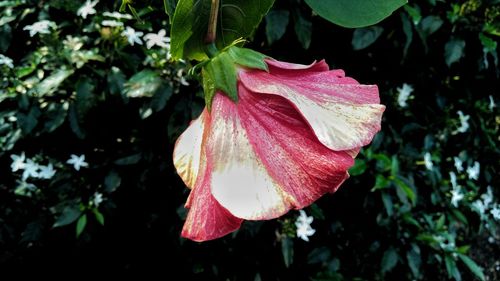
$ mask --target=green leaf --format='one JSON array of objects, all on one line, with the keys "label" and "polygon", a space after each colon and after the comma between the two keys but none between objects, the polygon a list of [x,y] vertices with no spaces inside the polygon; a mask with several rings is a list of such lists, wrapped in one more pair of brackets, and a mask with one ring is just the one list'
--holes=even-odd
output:
[{"label": "green leaf", "polygon": [[265,27],[267,42],[271,45],[276,41],[282,38],[286,31],[289,22],[289,18],[290,14],[288,10],[271,10],[266,16],[266,27]]},{"label": "green leaf", "polygon": [[132,155],[117,159],[113,162],[117,165],[131,165],[136,164],[141,160],[142,156],[142,154],[140,153],[135,153],[137,154],[132,154]]},{"label": "green leaf", "polygon": [[69,69],[62,68],[53,72],[53,73],[42,81],[35,87],[35,91],[40,95],[44,95],[52,93],[56,90],[57,90],[61,83],[67,78],[74,72],[73,70]]},{"label": "green leaf", "polygon": [[394,180],[394,184],[395,183],[397,187],[401,188],[401,189],[408,198],[409,199],[410,199],[413,205],[417,205],[416,204],[417,197],[413,189],[402,179],[398,177],[397,176]]},{"label": "green leaf", "polygon": [[[205,51],[205,38],[208,26],[208,21],[211,3],[211,0],[180,0],[177,5],[174,15],[171,30],[171,54],[174,59],[185,59],[203,60],[207,58]],[[257,0],[253,1],[241,0],[227,0],[221,1],[219,13],[219,22],[217,26],[217,33],[216,44],[219,49],[223,49],[237,39],[250,37],[264,16],[273,4],[275,0]]]},{"label": "green leaf", "polygon": [[208,75],[202,79],[204,79],[203,85],[207,90],[205,99],[208,100],[207,105],[211,105],[213,97],[218,89],[236,102],[238,100],[237,87],[237,75],[236,68],[232,59],[228,52],[222,52],[203,66],[202,75]]},{"label": "green leaf", "polygon": [[406,38],[405,45],[403,51],[403,57],[406,58],[408,51],[413,39],[413,31],[412,26],[407,16],[403,13],[401,13],[401,19],[404,33]]},{"label": "green leaf", "polygon": [[64,226],[72,223],[77,220],[80,216],[82,212],[78,206],[66,206],[63,210],[61,214],[57,219],[53,226],[54,228]]},{"label": "green leaf", "polygon": [[308,254],[307,259],[307,263],[310,264],[324,263],[328,261],[330,259],[331,255],[331,251],[326,247],[321,247],[315,249]]},{"label": "green leaf", "polygon": [[74,105],[75,105],[76,112],[78,116],[78,120],[81,122],[83,121],[85,116],[88,112],[96,103],[96,98],[93,92],[94,84],[90,79],[86,78],[82,78],[77,82],[76,87],[76,97]]},{"label": "green leaf", "polygon": [[83,139],[86,137],[86,131],[81,128],[76,108],[74,104],[71,104],[68,111],[68,118],[70,126],[70,127],[73,132],[78,138]]},{"label": "green leaf", "polygon": [[478,277],[481,281],[485,281],[485,277],[482,268],[477,265],[476,262],[475,262],[467,256],[463,254],[458,254],[459,257],[466,266],[470,269],[472,273]]},{"label": "green leaf", "polygon": [[67,113],[69,107],[69,103],[68,102],[64,102],[63,104],[54,103],[50,103],[47,108],[47,110],[44,115],[47,120],[44,125],[44,128],[46,132],[52,132],[62,125],[63,124],[65,119],[66,119]]},{"label": "green leaf", "polygon": [[393,206],[392,197],[386,192],[382,192],[381,197],[388,216],[392,216],[393,214]]},{"label": "green leaf", "polygon": [[162,83],[162,79],[159,77],[158,73],[152,70],[144,70],[134,75],[125,83],[125,87],[124,92],[127,97],[135,98],[140,97],[152,97],[157,90],[158,90]]},{"label": "green leaf", "polygon": [[115,191],[121,184],[121,178],[117,172],[113,171],[112,171],[108,173],[104,180],[104,185],[105,191],[110,193]]},{"label": "green leaf", "polygon": [[360,28],[356,29],[353,34],[352,42],[351,42],[354,50],[360,50],[366,48],[372,44],[379,38],[382,33],[384,29],[382,27],[376,26],[370,26],[372,27]]},{"label": "green leaf", "polygon": [[384,175],[378,174],[376,177],[376,181],[374,186],[371,190],[372,192],[376,190],[381,189],[387,188],[390,184],[390,182]]},{"label": "green leaf", "polygon": [[465,41],[460,39],[452,39],[446,43],[445,48],[445,52],[444,52],[446,64],[449,66],[454,63],[459,61],[462,58],[465,46]]},{"label": "green leaf", "polygon": [[169,16],[169,23],[172,24],[174,14],[176,5],[177,4],[177,0],[163,0],[164,4],[165,13]]},{"label": "green leaf", "polygon": [[356,159],[355,162],[354,166],[352,166],[349,170],[349,174],[352,176],[357,176],[362,174],[366,171],[367,167],[366,161],[361,159]]},{"label": "green leaf", "polygon": [[96,207],[95,209],[94,207],[93,212],[97,221],[102,225],[104,225],[104,221],[105,222],[103,214],[99,212],[99,211]]},{"label": "green leaf", "polygon": [[172,87],[168,84],[166,83],[162,83],[162,84],[156,92],[153,97],[151,101],[150,108],[156,112],[158,112],[164,109],[169,99],[171,98],[172,94]]},{"label": "green leaf", "polygon": [[77,238],[79,237],[85,228],[87,223],[87,218],[86,214],[83,214],[78,220],[76,227],[76,234]]},{"label": "green leaf", "polygon": [[295,21],[294,28],[297,38],[301,45],[304,49],[308,49],[310,45],[312,36],[312,22],[303,17],[301,13],[296,11],[295,16]]},{"label": "green leaf", "polygon": [[418,280],[420,276],[421,256],[420,249],[417,244],[413,243],[411,244],[411,248],[407,253],[407,257],[408,265],[410,268],[414,277]]},{"label": "green leaf", "polygon": [[20,127],[21,128],[24,135],[26,135],[30,134],[37,125],[38,123],[38,118],[40,117],[41,113],[40,109],[36,106],[32,106],[30,110],[27,114],[21,113],[18,114],[17,118],[17,122]]},{"label": "green leaf", "polygon": [[457,267],[456,262],[451,255],[446,255],[445,258],[445,263],[447,271],[449,277],[453,277],[456,281],[461,281],[461,275]]},{"label": "green leaf", "polygon": [[382,273],[385,273],[392,270],[396,265],[399,257],[396,251],[392,246],[385,251],[381,261],[381,269]]},{"label": "green leaf", "polygon": [[375,24],[392,14],[391,13],[408,2],[405,0],[338,0],[333,1],[317,0],[305,0],[308,5],[320,16],[338,25],[349,28],[356,28],[363,27]]},{"label": "green leaf", "polygon": [[293,263],[294,249],[294,244],[292,239],[288,237],[286,237],[282,239],[281,242],[282,253],[285,265],[287,268]]},{"label": "green leaf", "polygon": [[234,46],[226,50],[236,64],[250,68],[253,68],[268,71],[268,67],[264,60],[267,56],[258,52],[245,48],[241,48]]}]

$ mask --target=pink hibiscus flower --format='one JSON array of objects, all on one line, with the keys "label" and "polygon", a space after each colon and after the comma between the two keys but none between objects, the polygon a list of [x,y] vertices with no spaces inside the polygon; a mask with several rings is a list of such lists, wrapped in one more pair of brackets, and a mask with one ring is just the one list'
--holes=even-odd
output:
[{"label": "pink hibiscus flower", "polygon": [[380,105],[377,85],[361,85],[355,80],[345,76],[343,70],[330,70],[324,60],[307,66],[265,59],[270,71],[240,68],[238,74],[238,101],[234,102],[219,91],[213,99],[211,111],[205,109],[198,119],[194,120],[177,141],[174,152],[174,163],[178,173],[188,187],[192,189],[186,203],[189,210],[182,232],[183,237],[196,241],[204,241],[218,238],[238,229],[243,220],[264,220],[276,218],[286,213],[291,209],[300,209],[309,205],[326,193],[333,193],[349,176],[347,171],[354,163],[354,159],[361,147],[368,144],[380,129],[381,119],[385,106]]}]

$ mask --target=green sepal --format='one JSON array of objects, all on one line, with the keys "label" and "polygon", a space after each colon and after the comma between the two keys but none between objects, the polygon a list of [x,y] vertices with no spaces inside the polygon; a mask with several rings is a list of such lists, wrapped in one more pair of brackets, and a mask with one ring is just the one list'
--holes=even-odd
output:
[{"label": "green sepal", "polygon": [[222,92],[235,102],[238,102],[238,91],[237,86],[238,82],[237,65],[246,68],[268,71],[268,67],[264,60],[267,56],[249,49],[237,47],[233,45],[219,53],[211,59],[202,63],[201,71],[202,77],[202,83],[205,94],[205,102],[208,110],[211,110],[212,102],[217,90]]},{"label": "green sepal", "polygon": [[267,56],[258,52],[254,51],[250,49],[233,46],[227,50],[227,51],[232,58],[235,63],[245,67],[258,69],[268,71],[268,67],[264,60]]}]

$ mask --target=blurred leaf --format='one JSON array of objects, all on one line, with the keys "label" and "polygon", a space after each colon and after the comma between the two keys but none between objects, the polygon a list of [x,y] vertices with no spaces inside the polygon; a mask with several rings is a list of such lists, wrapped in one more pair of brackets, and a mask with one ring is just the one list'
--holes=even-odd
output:
[{"label": "blurred leaf", "polygon": [[76,87],[76,98],[74,103],[79,122],[83,121],[85,116],[90,109],[96,104],[96,99],[93,93],[94,86],[92,85],[96,83],[92,81],[88,78],[82,78],[77,82]]},{"label": "blurred leaf", "polygon": [[402,178],[397,177],[393,180],[396,185],[397,186],[402,189],[402,190],[408,198],[413,203],[411,204],[416,205],[417,196],[416,195],[414,191]]},{"label": "blurred leaf", "polygon": [[265,28],[267,41],[269,45],[273,44],[276,41],[282,38],[286,31],[289,22],[289,18],[290,14],[288,10],[272,10],[265,16],[266,24]]},{"label": "blurred leaf", "polygon": [[353,47],[354,50],[360,50],[366,48],[371,45],[379,38],[382,33],[384,29],[382,27],[376,26],[369,26],[371,27],[361,28],[355,29],[351,43]]},{"label": "blurred leaf", "polygon": [[111,67],[111,71],[109,73],[107,77],[108,88],[110,93],[116,95],[118,95],[122,93],[126,79],[125,75],[121,72],[121,70],[115,67]]},{"label": "blurred leaf", "polygon": [[352,176],[357,176],[362,174],[366,171],[367,167],[366,161],[362,159],[355,159],[355,163],[349,170],[349,174]]},{"label": "blurred leaf", "polygon": [[156,92],[153,97],[151,101],[151,105],[150,106],[153,111],[158,112],[164,109],[169,99],[171,98],[172,94],[172,88],[169,84],[165,83],[162,83],[162,84]]},{"label": "blurred leaf", "polygon": [[66,102],[62,104],[56,103],[50,103],[48,106],[47,110],[44,115],[44,116],[47,120],[44,125],[45,131],[49,133],[54,131],[55,130],[63,124],[66,118],[69,106],[70,105]]},{"label": "blurred leaf", "polygon": [[393,247],[389,247],[384,253],[384,254],[381,261],[381,273],[385,273],[392,270],[396,265],[399,257],[396,251]]},{"label": "blurred leaf", "polygon": [[414,25],[418,25],[420,22],[422,18],[422,17],[421,13],[419,9],[415,8],[408,4],[404,6],[405,11],[406,11],[412,20],[412,21]]},{"label": "blurred leaf", "polygon": [[311,251],[308,255],[307,258],[308,264],[312,264],[323,263],[327,262],[330,259],[331,255],[331,251],[326,247],[319,247],[321,248],[316,248]]},{"label": "blurred leaf", "polygon": [[156,71],[151,70],[143,70],[137,73],[130,78],[125,84],[124,90],[124,94],[128,97],[132,98],[145,97],[152,97],[162,84],[162,80]]},{"label": "blurred leaf", "polygon": [[294,13],[295,17],[294,30],[299,42],[304,49],[308,49],[311,43],[312,35],[312,22],[308,20],[302,15],[300,11],[296,11],[298,12]]},{"label": "blurred leaf", "polygon": [[470,269],[472,273],[482,281],[486,280],[485,279],[485,276],[481,267],[480,267],[471,259],[467,256],[463,254],[458,254],[458,256],[466,266]]},{"label": "blurred leaf", "polygon": [[113,162],[117,165],[131,165],[136,164],[141,160],[142,156],[142,154],[140,153],[135,153],[137,154],[132,154],[132,155],[117,159]]},{"label": "blurred leaf", "polygon": [[388,216],[392,216],[393,214],[393,205],[392,198],[388,193],[384,192],[382,192],[381,195],[382,200]]},{"label": "blurred leaf", "polygon": [[[409,20],[405,14],[403,13],[400,14],[402,24],[406,39],[403,51],[403,58],[406,58],[408,51],[413,39],[413,31],[412,26]],[[407,7],[408,7],[408,5],[404,6]]]},{"label": "blurred leaf", "polygon": [[461,281],[461,275],[457,267],[456,262],[450,255],[445,255],[445,263],[447,272],[449,277],[453,277],[456,281]]},{"label": "blurred leaf", "polygon": [[105,191],[111,193],[113,192],[120,186],[121,182],[121,178],[118,173],[114,171],[110,171],[106,177],[105,178],[104,183]]},{"label": "blurred leaf", "polygon": [[74,71],[70,69],[67,69],[63,67],[62,69],[56,70],[49,76],[42,81],[35,87],[35,91],[40,95],[44,95],[52,93],[60,86],[65,79],[72,75]]},{"label": "blurred leaf", "polygon": [[390,185],[390,181],[384,176],[380,174],[377,174],[376,179],[376,181],[374,186],[371,190],[372,192],[377,190],[380,189],[386,188]]},{"label": "blurred leaf", "polygon": [[[5,23],[0,24],[0,51],[1,53],[5,53],[8,49],[11,43],[12,37],[12,30],[10,26],[4,22]],[[0,21],[4,21],[7,19],[2,18]]]},{"label": "blurred leaf", "polygon": [[407,257],[408,265],[410,268],[413,275],[416,279],[419,279],[420,275],[421,257],[420,249],[417,244],[413,243],[411,244],[411,248],[407,253]]},{"label": "blurred leaf", "polygon": [[57,219],[53,226],[54,228],[64,226],[70,224],[74,222],[81,216],[82,212],[78,206],[66,206],[63,210],[59,217]]},{"label": "blurred leaf", "polygon": [[356,28],[363,27],[375,24],[381,21],[392,14],[391,13],[408,2],[405,0],[359,0],[355,1],[349,0],[325,1],[323,0],[305,0],[306,3],[320,16],[338,25],[349,28]]},{"label": "blurred leaf", "polygon": [[445,60],[447,65],[449,66],[454,63],[459,61],[462,58],[465,46],[465,41],[460,39],[452,39],[446,43],[445,48]]},{"label": "blurred leaf", "polygon": [[68,115],[68,116],[70,127],[73,132],[78,138],[83,139],[87,136],[86,135],[85,131],[80,127],[80,125],[75,105],[71,104],[69,108]]},{"label": "blurred leaf", "polygon": [[104,225],[104,221],[105,222],[103,214],[96,208],[95,209],[94,207],[93,212],[97,221],[102,225]]},{"label": "blurred leaf", "polygon": [[21,113],[18,114],[17,119],[18,124],[22,130],[23,134],[26,135],[30,134],[35,127],[37,126],[38,122],[38,118],[39,118],[41,114],[40,109],[36,106],[32,106],[30,110],[27,114]]},{"label": "blurred leaf", "polygon": [[83,214],[78,220],[76,227],[76,237],[78,238],[81,234],[85,228],[87,223],[87,218],[86,214]]},{"label": "blurred leaf", "polygon": [[317,204],[313,203],[309,208],[310,208],[311,214],[314,218],[320,220],[324,220],[325,218],[324,212],[323,211]]},{"label": "blurred leaf", "polygon": [[294,244],[292,238],[286,237],[282,239],[281,242],[282,253],[285,265],[287,268],[293,263],[294,249],[293,250]]}]

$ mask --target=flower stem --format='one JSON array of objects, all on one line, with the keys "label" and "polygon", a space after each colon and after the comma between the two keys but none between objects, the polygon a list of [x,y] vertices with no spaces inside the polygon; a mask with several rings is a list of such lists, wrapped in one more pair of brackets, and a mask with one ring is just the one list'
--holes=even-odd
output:
[{"label": "flower stem", "polygon": [[211,7],[209,19],[208,28],[207,33],[205,39],[205,43],[210,44],[210,43],[214,43],[216,39],[217,26],[217,22],[219,6],[219,0],[212,0],[211,3]]}]

